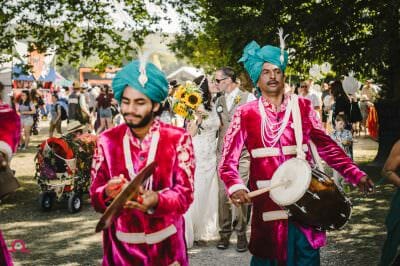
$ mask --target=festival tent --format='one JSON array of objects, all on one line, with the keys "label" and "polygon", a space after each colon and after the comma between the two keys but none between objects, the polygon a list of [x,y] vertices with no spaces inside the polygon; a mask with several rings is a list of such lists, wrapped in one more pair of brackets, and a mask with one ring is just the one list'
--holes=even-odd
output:
[{"label": "festival tent", "polygon": [[188,80],[192,80],[197,77],[203,75],[203,70],[192,67],[185,66],[178,69],[172,73],[167,76],[168,81],[169,80],[173,80],[175,79],[179,82],[184,82]]},{"label": "festival tent", "polygon": [[48,72],[47,73],[43,75],[43,73],[38,79],[38,81],[47,82],[54,82],[56,78],[56,72],[54,68],[50,68]]},{"label": "festival tent", "polygon": [[0,95],[0,99],[1,97],[6,103],[10,104],[10,97],[6,96],[9,95],[11,93],[12,89],[12,85],[11,74],[12,74],[11,67],[0,65],[0,82],[3,84],[4,88],[3,95]]},{"label": "festival tent", "polygon": [[24,81],[34,81],[35,79],[33,75],[32,74],[26,75],[22,73],[22,68],[19,66],[13,66],[12,71],[13,80]]},{"label": "festival tent", "polygon": [[53,86],[65,87],[69,87],[72,86],[73,82],[64,78],[64,77],[53,68],[50,68],[48,72],[44,74],[42,74],[38,80],[44,82],[48,83],[46,82],[52,83]]}]

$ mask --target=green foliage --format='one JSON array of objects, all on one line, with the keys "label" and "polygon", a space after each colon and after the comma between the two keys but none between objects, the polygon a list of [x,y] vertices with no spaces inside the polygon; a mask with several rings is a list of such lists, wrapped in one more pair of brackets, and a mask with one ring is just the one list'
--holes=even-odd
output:
[{"label": "green foliage", "polygon": [[179,13],[188,17],[183,23],[183,33],[178,36],[172,47],[181,56],[186,56],[193,64],[206,66],[208,69],[228,64],[238,69],[243,70],[237,63],[246,44],[255,39],[260,45],[270,44],[279,46],[279,40],[276,34],[278,27],[283,27],[286,33],[291,34],[287,40],[287,46],[292,48],[290,64],[291,68],[300,74],[307,73],[312,64],[327,61],[332,64],[334,72],[340,75],[346,74],[352,70],[358,74],[361,80],[372,77],[384,84],[388,97],[399,95],[400,87],[400,78],[398,74],[400,69],[400,1],[366,0],[349,1],[343,0],[302,1],[298,0],[270,0],[266,1],[246,0],[239,1],[219,0],[207,0],[185,1],[169,0]]},{"label": "green foliage", "polygon": [[[143,38],[151,32],[150,28],[161,18],[157,15],[150,15],[147,11],[144,1],[136,0],[115,1],[109,0],[80,1],[74,0],[30,0],[8,1],[1,1],[0,20],[0,52],[12,54],[13,39],[28,41],[35,48],[42,52],[52,47],[56,47],[57,61],[60,64],[67,62],[75,66],[80,64],[81,60],[93,55],[98,55],[100,59],[99,68],[105,68],[108,64],[119,65],[125,60],[131,59],[138,47],[143,44]],[[155,3],[163,8],[164,4],[157,0],[150,0]],[[121,9],[127,12],[122,17]]]}]

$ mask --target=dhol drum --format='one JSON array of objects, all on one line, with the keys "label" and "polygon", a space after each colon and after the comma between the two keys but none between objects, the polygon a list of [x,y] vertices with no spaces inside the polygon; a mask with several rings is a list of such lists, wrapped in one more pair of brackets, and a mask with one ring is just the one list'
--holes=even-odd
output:
[{"label": "dhol drum", "polygon": [[289,219],[293,219],[301,224],[311,226],[319,230],[336,230],[342,228],[350,218],[352,208],[350,200],[346,197],[342,189],[338,188],[332,179],[320,170],[311,168],[308,162],[302,159],[297,158],[293,158],[284,162],[275,172],[272,178],[270,196],[275,203],[287,209],[289,213]]}]

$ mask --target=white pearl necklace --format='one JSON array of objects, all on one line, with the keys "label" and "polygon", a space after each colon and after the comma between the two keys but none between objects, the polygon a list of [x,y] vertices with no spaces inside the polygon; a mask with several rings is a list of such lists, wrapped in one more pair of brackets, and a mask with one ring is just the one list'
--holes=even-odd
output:
[{"label": "white pearl necklace", "polygon": [[265,109],[262,102],[262,98],[260,96],[259,100],[258,105],[261,117],[261,136],[264,147],[274,147],[279,140],[285,129],[289,120],[291,112],[292,107],[290,99],[288,102],[284,117],[281,121],[275,122],[271,121],[267,115]]}]

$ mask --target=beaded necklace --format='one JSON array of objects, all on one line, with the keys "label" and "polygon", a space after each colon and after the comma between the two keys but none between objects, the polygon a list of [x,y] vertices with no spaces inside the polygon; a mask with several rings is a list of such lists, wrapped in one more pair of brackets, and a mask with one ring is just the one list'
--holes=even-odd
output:
[{"label": "beaded necklace", "polygon": [[290,98],[285,112],[284,117],[281,121],[273,122],[267,115],[264,106],[262,102],[262,98],[260,96],[259,100],[258,105],[261,116],[261,136],[264,147],[274,147],[279,140],[285,129],[289,120],[292,107],[291,100]]}]

